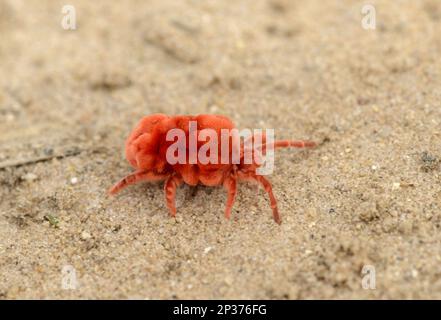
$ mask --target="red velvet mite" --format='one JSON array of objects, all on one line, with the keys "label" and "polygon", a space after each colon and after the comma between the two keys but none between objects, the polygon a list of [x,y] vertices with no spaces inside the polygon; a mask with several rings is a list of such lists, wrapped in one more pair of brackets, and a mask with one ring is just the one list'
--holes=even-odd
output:
[{"label": "red velvet mite", "polygon": [[[135,170],[117,183],[109,190],[109,194],[115,194],[129,185],[144,181],[165,181],[164,186],[166,203],[172,217],[176,216],[175,197],[177,187],[184,183],[193,186],[200,184],[207,186],[223,186],[227,192],[227,199],[225,211],[225,217],[229,219],[237,191],[237,181],[254,181],[261,185],[269,195],[274,220],[280,225],[281,221],[271,183],[263,175],[259,175],[256,171],[261,165],[254,157],[250,162],[245,161],[245,154],[248,149],[247,140],[239,142],[231,136],[227,137],[227,146],[225,150],[219,142],[223,142],[222,129],[232,130],[236,128],[230,119],[220,115],[208,115],[204,114],[195,116],[188,115],[168,116],[164,114],[155,114],[143,117],[126,141],[125,151],[127,160]],[[265,157],[267,150],[288,147],[302,148],[317,146],[313,141],[289,140],[280,140],[268,142],[264,134],[254,134],[249,141],[261,140],[257,148]],[[217,143],[216,149],[210,149],[206,154],[211,159],[218,160],[207,163],[199,159],[195,153],[199,155],[207,141],[206,136],[204,141],[197,140],[195,148],[191,148],[191,134],[197,136],[206,132],[208,128],[215,133],[208,141]],[[178,162],[169,160],[171,147],[185,152],[185,156]],[[169,139],[168,134],[178,128],[185,136],[183,141],[177,144],[176,139]],[[235,146],[239,149],[238,161],[233,161],[233,157],[225,157],[224,150],[231,154]],[[191,123],[195,123],[195,130],[191,131]]]}]

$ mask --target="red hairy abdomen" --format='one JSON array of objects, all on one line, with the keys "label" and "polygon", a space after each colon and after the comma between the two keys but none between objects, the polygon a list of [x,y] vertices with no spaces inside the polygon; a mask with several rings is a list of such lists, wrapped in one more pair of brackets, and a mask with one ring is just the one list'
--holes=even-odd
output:
[{"label": "red hairy abdomen", "polygon": [[[175,172],[179,173],[187,184],[194,185],[201,183],[208,185],[217,185],[222,183],[224,176],[228,173],[231,168],[231,164],[220,164],[221,150],[221,129],[233,129],[234,125],[227,117],[215,115],[207,115],[189,116],[185,115],[170,117],[163,114],[155,114],[142,118],[127,140],[126,145],[126,157],[130,164],[136,169],[151,170],[161,173],[168,172]],[[212,129],[216,131],[218,139],[218,164],[201,164],[198,160],[196,164],[189,164],[190,151],[189,146],[189,121],[197,121],[197,127],[196,137],[202,129]],[[167,132],[172,129],[180,129],[185,132],[186,140],[186,160],[185,164],[176,164],[172,165],[167,162],[166,154],[168,147],[175,142],[166,140]],[[206,142],[197,142],[197,151],[204,143]]]}]

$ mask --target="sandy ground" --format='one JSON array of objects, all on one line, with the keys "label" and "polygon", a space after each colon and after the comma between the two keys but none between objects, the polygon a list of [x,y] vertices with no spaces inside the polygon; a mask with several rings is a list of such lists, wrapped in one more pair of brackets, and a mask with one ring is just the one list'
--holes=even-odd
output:
[{"label": "sandy ground", "polygon": [[[63,1],[0,0],[0,298],[166,298],[289,299],[322,298],[441,298],[441,199],[440,176],[441,140],[441,79],[441,3],[437,1],[371,1],[377,12],[377,29],[368,31],[361,27],[363,1],[290,1],[286,0],[212,1],[69,1],[77,11],[77,30],[64,30],[61,26]],[[307,151],[280,150],[271,178],[284,222],[279,226],[273,222],[267,197],[262,190],[257,197],[253,186],[241,185],[231,221],[225,221],[223,214],[226,195],[221,188],[199,188],[197,193],[186,185],[178,191],[178,218],[169,218],[161,184],[139,184],[111,199],[105,190],[131,170],[123,155],[124,140],[142,115],[159,112],[173,114],[217,113],[229,116],[239,128],[275,128],[277,138],[312,139],[322,143],[318,149]],[[362,287],[364,265],[375,268],[375,290]]]}]

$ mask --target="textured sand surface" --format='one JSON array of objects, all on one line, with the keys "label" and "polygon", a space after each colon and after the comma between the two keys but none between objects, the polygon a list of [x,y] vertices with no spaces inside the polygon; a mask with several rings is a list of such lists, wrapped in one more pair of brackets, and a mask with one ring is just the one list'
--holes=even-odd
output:
[{"label": "textured sand surface", "polygon": [[[441,298],[441,190],[440,185],[441,123],[441,3],[436,0],[370,1],[377,10],[377,30],[364,30],[361,25],[363,1],[291,1],[287,0],[211,1],[78,1],[69,1],[77,11],[77,31],[61,29],[63,1],[34,1],[0,0],[0,298],[228,298],[302,299],[315,298]],[[273,222],[266,194],[242,183],[230,222],[223,217],[226,196],[222,188],[199,188],[196,194],[187,185],[178,190],[178,218],[169,218],[161,184],[139,184],[110,199],[105,190],[131,170],[123,155],[124,140],[141,116],[158,112],[173,114],[217,113],[229,116],[239,128],[275,128],[277,138],[312,139],[322,143],[318,149],[306,151],[282,150],[278,154],[272,180],[283,222],[280,227]],[[362,269],[366,264],[376,267],[376,290],[362,288]],[[65,265],[76,269],[76,290],[63,290]]]}]

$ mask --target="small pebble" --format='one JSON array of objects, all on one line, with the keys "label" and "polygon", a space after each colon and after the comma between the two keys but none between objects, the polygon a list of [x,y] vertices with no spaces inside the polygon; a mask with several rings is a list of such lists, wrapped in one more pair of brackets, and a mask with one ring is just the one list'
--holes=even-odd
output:
[{"label": "small pebble", "polygon": [[204,250],[204,254],[208,254],[213,248],[209,246],[210,247],[206,247]]},{"label": "small pebble", "polygon": [[72,185],[74,185],[78,183],[78,178],[77,177],[73,177],[73,179],[72,177],[70,181]]},{"label": "small pebble", "polygon": [[392,190],[398,190],[400,187],[400,183],[398,182],[394,182],[392,186]]},{"label": "small pebble", "polygon": [[399,231],[404,234],[407,235],[411,234],[412,233],[413,225],[412,221],[408,220],[401,222],[401,224],[399,226]]},{"label": "small pebble", "polygon": [[31,182],[36,180],[38,177],[38,176],[32,173],[28,173],[26,174],[21,177],[23,180]]},{"label": "small pebble", "polygon": [[219,109],[217,105],[213,104],[215,105],[211,105],[209,109],[211,110],[209,111],[215,113],[218,112]]},{"label": "small pebble", "polygon": [[224,278],[224,282],[227,286],[231,286],[233,283],[233,279],[230,277],[228,276]]},{"label": "small pebble", "polygon": [[9,123],[10,122],[14,121],[16,117],[15,116],[14,114],[9,113],[6,115],[6,119]]},{"label": "small pebble", "polygon": [[83,240],[87,240],[91,238],[90,232],[89,234],[87,231],[83,231],[81,234],[81,239]]}]

